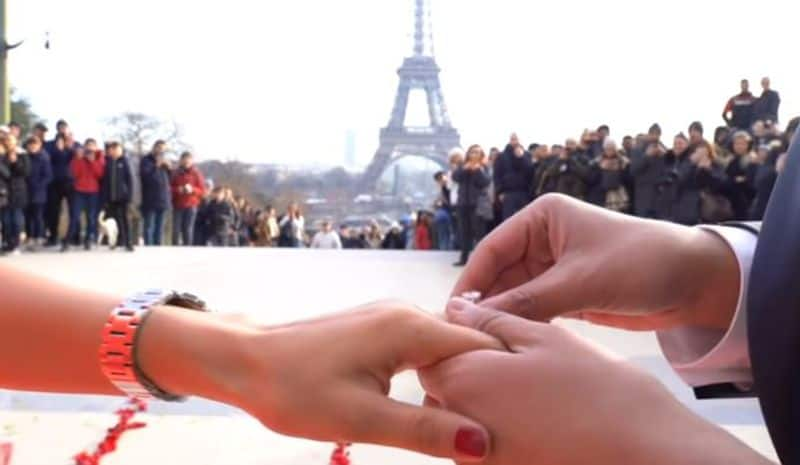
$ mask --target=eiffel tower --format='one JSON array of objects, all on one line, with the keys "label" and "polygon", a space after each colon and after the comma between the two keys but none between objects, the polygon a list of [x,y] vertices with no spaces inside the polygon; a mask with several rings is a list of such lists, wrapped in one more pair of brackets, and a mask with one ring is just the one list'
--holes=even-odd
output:
[{"label": "eiffel tower", "polygon": [[[413,55],[405,59],[398,71],[400,79],[390,120],[388,126],[380,130],[380,145],[372,161],[365,171],[360,186],[361,192],[369,192],[374,190],[382,174],[394,161],[407,156],[416,156],[429,159],[446,168],[448,152],[454,148],[460,146],[460,135],[452,125],[444,100],[439,77],[440,70],[433,56],[433,47],[429,0],[415,0],[415,18]],[[427,96],[427,103],[430,122],[428,126],[418,127],[407,127],[405,123],[410,91],[416,89],[423,90]]]}]

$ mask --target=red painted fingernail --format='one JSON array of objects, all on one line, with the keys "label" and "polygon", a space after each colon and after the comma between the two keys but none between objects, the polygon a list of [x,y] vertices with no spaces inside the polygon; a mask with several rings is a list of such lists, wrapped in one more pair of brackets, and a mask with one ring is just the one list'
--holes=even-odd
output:
[{"label": "red painted fingernail", "polygon": [[460,453],[471,457],[480,458],[485,457],[487,450],[487,439],[485,433],[480,429],[469,427],[459,429],[455,437],[455,448]]}]

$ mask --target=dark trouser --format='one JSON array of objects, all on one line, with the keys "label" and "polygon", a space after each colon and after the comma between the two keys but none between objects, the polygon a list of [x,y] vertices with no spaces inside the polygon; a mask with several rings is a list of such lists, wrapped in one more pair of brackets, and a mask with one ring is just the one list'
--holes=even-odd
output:
[{"label": "dark trouser", "polygon": [[460,262],[466,263],[472,250],[474,249],[476,243],[484,233],[485,228],[483,225],[484,220],[478,217],[476,210],[476,206],[459,206],[458,209],[460,220],[459,225],[460,245],[461,253]]},{"label": "dark trouser", "polygon": [[[110,202],[107,206],[106,215],[107,215],[114,219],[117,224],[118,232],[117,246],[122,245],[126,247],[131,247],[131,242],[128,215],[128,202]],[[116,244],[108,244],[113,247]]]},{"label": "dark trouser", "polygon": [[162,243],[164,220],[166,211],[162,209],[149,209],[147,210],[142,210],[142,214],[144,225],[144,244],[150,246],[160,246]]},{"label": "dark trouser", "polygon": [[174,213],[172,245],[175,246],[181,245],[180,240],[182,238],[182,245],[187,246],[193,246],[193,241],[194,225],[197,213],[197,208],[175,208]]},{"label": "dark trouser", "polygon": [[74,192],[70,213],[69,230],[64,240],[66,243],[80,241],[81,214],[86,213],[86,224],[87,228],[84,238],[84,243],[90,243],[96,240],[97,230],[97,224],[99,209],[99,194],[95,193],[90,193]]},{"label": "dark trouser", "polygon": [[45,204],[34,203],[29,205],[26,211],[26,217],[27,231],[29,238],[36,239],[41,239],[45,237],[45,225],[44,218]]},{"label": "dark trouser", "polygon": [[71,180],[55,180],[48,186],[48,193],[46,209],[46,215],[47,227],[49,234],[49,243],[54,244],[58,241],[59,235],[59,228],[62,204],[65,198],[68,203],[68,212],[71,211],[73,189]]},{"label": "dark trouser", "polygon": [[19,247],[20,243],[20,235],[24,227],[24,209],[9,206],[2,209],[3,239],[4,245],[4,249],[9,250],[13,250]]},{"label": "dark trouser", "polygon": [[529,202],[529,197],[527,193],[523,192],[503,192],[502,207],[502,216],[504,221],[511,217],[524,208]]},{"label": "dark trouser", "polygon": [[218,247],[227,247],[233,245],[230,234],[223,232],[216,232],[212,237],[211,241],[213,246]]}]

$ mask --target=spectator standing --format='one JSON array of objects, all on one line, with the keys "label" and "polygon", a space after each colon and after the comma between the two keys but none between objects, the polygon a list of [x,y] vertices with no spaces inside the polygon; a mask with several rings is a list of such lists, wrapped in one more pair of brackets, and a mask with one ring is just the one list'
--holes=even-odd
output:
[{"label": "spectator standing", "polygon": [[502,219],[506,220],[515,214],[529,203],[531,186],[534,178],[534,167],[531,155],[524,150],[516,134],[512,134],[510,141],[502,154],[498,157],[494,169],[494,186],[502,208]]},{"label": "spectator standing", "polygon": [[337,250],[343,248],[341,240],[337,232],[333,230],[331,222],[328,220],[324,220],[321,225],[321,230],[316,233],[312,239],[311,248],[316,249],[330,249]]},{"label": "spectator standing", "polygon": [[477,209],[480,200],[485,197],[488,201],[488,190],[490,179],[483,161],[487,156],[479,145],[473,145],[467,150],[466,161],[453,174],[453,179],[459,186],[458,192],[457,209],[458,213],[461,255],[455,266],[465,266],[478,238],[483,236],[484,228]]},{"label": "spectator standing", "polygon": [[727,167],[733,157],[733,155],[729,149],[730,141],[730,130],[728,127],[720,126],[715,129],[714,136],[714,147],[716,154],[716,159],[723,167]]},{"label": "spectator standing", "polygon": [[749,90],[749,81],[743,78],[740,83],[740,92],[728,100],[723,110],[722,117],[729,127],[736,129],[742,129],[746,130],[750,128],[755,118],[755,111],[756,99]]},{"label": "spectator standing", "polygon": [[415,239],[414,244],[416,250],[432,250],[433,246],[432,240],[431,221],[430,215],[427,212],[421,211],[418,213],[414,236]]},{"label": "spectator standing", "polygon": [[692,152],[697,146],[705,144],[704,133],[704,128],[701,122],[697,121],[693,121],[688,128],[690,149]]},{"label": "spectator standing", "polygon": [[303,241],[305,229],[305,220],[301,212],[298,204],[293,202],[289,206],[286,213],[281,219],[279,223],[280,232],[279,247],[298,248],[303,247]]},{"label": "spectator standing", "polygon": [[621,154],[615,141],[609,137],[605,137],[603,144],[603,154],[590,164],[590,178],[588,200],[592,203],[614,211],[623,212],[629,211],[631,204],[629,186],[629,159]]},{"label": "spectator standing", "polygon": [[140,176],[142,191],[141,211],[144,227],[144,243],[148,246],[160,246],[162,242],[165,215],[171,206],[171,192],[170,167],[165,155],[166,145],[165,141],[159,140],[153,146],[151,152],[142,158],[139,165]]},{"label": "spectator standing", "polygon": [[406,247],[405,235],[400,224],[396,222],[391,225],[389,230],[385,236],[381,247],[385,250],[404,250]]},{"label": "spectator standing", "polygon": [[367,247],[360,237],[358,231],[353,228],[349,227],[345,225],[341,225],[339,229],[339,235],[344,249],[363,249]]},{"label": "spectator standing", "polygon": [[47,135],[48,129],[46,125],[42,122],[38,122],[33,126],[31,136],[36,137],[40,141],[42,145],[41,149],[46,151],[45,148],[45,142],[47,139]]},{"label": "spectator standing", "polygon": [[2,216],[3,230],[3,252],[18,253],[21,235],[24,230],[24,212],[28,202],[28,193],[27,180],[30,170],[28,155],[24,153],[18,153],[16,139],[13,135],[8,135],[1,145],[4,153],[1,157],[0,162],[4,167],[0,169],[0,178],[7,172],[7,180],[8,200]]},{"label": "spectator standing", "polygon": [[47,245],[56,246],[58,242],[62,205],[66,199],[68,213],[72,210],[73,179],[71,174],[70,165],[75,147],[70,145],[67,138],[68,125],[63,120],[58,123],[58,133],[55,139],[45,147],[50,157],[53,180],[50,184],[47,196],[47,206],[46,210],[49,239]]},{"label": "spectator standing", "polygon": [[454,245],[453,236],[453,216],[450,209],[447,209],[440,200],[434,206],[433,224],[432,227],[433,236],[432,240],[437,250],[447,251],[452,250]]},{"label": "spectator standing", "polygon": [[451,203],[451,184],[448,173],[443,171],[439,171],[434,174],[434,179],[437,184],[439,188],[439,195],[437,200],[441,201],[442,205],[447,209],[451,211],[453,206]]},{"label": "spectator standing", "polygon": [[220,185],[212,189],[211,200],[208,206],[208,219],[210,226],[209,230],[211,244],[218,247],[223,247],[231,245],[230,238],[233,226],[234,218],[234,208],[230,200],[228,199],[226,189]]},{"label": "spectator standing", "polygon": [[633,181],[635,193],[633,211],[635,215],[644,218],[659,218],[658,207],[661,183],[666,172],[665,156],[667,152],[654,132],[650,130],[643,152],[637,152],[631,157],[630,172]]},{"label": "spectator standing", "polygon": [[[730,204],[724,205],[727,199],[721,195],[725,180],[725,175],[721,165],[715,162],[713,147],[707,142],[703,141],[694,148],[687,151],[684,156],[678,158],[675,165],[676,175],[676,196],[673,200],[672,215],[671,220],[681,224],[692,226],[702,222],[714,222],[723,221],[727,213],[718,213],[730,209]],[[710,218],[718,214],[721,218]],[[709,210],[717,213],[706,214]]]},{"label": "spectator standing", "polygon": [[753,162],[755,158],[753,151],[753,138],[745,131],[738,131],[733,134],[732,140],[733,158],[725,169],[726,178],[724,192],[731,204],[735,220],[745,221],[749,219],[750,213],[750,207],[755,196],[755,192],[753,184],[757,167]]},{"label": "spectator standing", "polygon": [[128,215],[128,208],[132,198],[133,178],[128,160],[124,153],[122,145],[118,142],[109,142],[107,146],[107,154],[105,162],[105,171],[102,179],[101,192],[101,200],[107,216],[114,219],[118,228],[118,238],[116,244],[109,244],[112,249],[120,245],[124,246],[126,251],[134,251]]},{"label": "spectator standing", "polygon": [[26,214],[27,233],[32,247],[40,247],[44,245],[45,232],[44,211],[47,199],[47,188],[53,177],[49,155],[43,149],[42,140],[33,135],[25,141],[25,147],[30,165],[30,173],[28,180],[29,203]]},{"label": "spectator standing", "polygon": [[369,249],[381,249],[383,241],[383,235],[379,226],[377,222],[373,220],[370,223],[367,228],[365,236],[365,241]]},{"label": "spectator standing", "polygon": [[584,199],[587,192],[587,183],[589,179],[590,172],[587,159],[578,149],[577,142],[573,139],[568,139],[565,144],[565,148],[558,157],[551,157],[536,170],[541,174],[538,178],[538,184],[535,188],[535,196],[556,192],[571,196],[580,199]]},{"label": "spectator standing", "polygon": [[756,100],[754,108],[755,120],[768,121],[774,123],[778,123],[779,109],[781,100],[778,92],[771,89],[771,84],[769,76],[761,79],[762,93],[760,97]]},{"label": "spectator standing", "polygon": [[771,195],[778,177],[778,171],[775,163],[770,160],[773,156],[775,151],[781,149],[772,149],[762,146],[758,151],[756,159],[754,163],[756,166],[752,182],[752,186],[755,193],[755,197],[750,207],[749,216],[749,221],[761,221],[765,214],[769,199]]},{"label": "spectator standing", "polygon": [[202,174],[194,165],[193,155],[189,152],[183,152],[180,157],[180,165],[172,177],[171,186],[174,214],[173,222],[172,245],[176,246],[180,245],[189,246],[194,245],[193,238],[198,207],[205,194],[205,181]]},{"label": "spectator standing", "polygon": [[62,242],[61,252],[67,251],[70,243],[80,242],[81,230],[81,215],[85,213],[86,221],[86,230],[83,241],[84,249],[88,251],[96,240],[100,198],[101,182],[105,172],[105,158],[103,152],[97,149],[97,144],[93,139],[86,140],[85,147],[77,147],[74,151],[70,167],[72,176],[74,180],[74,193],[68,231]]}]

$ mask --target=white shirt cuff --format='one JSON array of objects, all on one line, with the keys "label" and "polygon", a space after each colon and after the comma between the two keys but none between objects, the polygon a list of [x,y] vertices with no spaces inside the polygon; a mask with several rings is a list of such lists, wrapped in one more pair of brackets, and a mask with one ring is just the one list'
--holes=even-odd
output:
[{"label": "white shirt cuff", "polygon": [[701,386],[724,383],[733,383],[748,389],[752,384],[752,375],[748,350],[746,302],[750,271],[757,242],[757,236],[741,228],[718,226],[700,226],[705,230],[715,233],[728,244],[736,256],[740,271],[740,293],[735,313],[731,325],[727,331],[696,327],[687,327],[657,332],[657,336],[663,353],[679,376],[690,386]]}]

